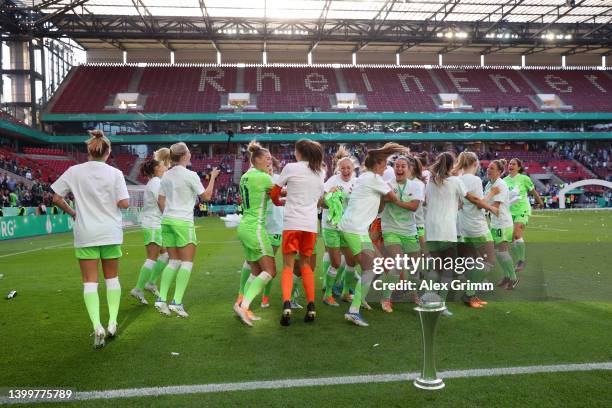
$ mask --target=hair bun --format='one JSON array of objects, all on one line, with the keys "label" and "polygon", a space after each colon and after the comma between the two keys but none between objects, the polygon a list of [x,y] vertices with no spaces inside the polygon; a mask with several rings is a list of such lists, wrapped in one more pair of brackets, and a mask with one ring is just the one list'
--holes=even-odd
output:
[{"label": "hair bun", "polygon": [[100,130],[98,129],[94,129],[96,130],[90,130],[89,133],[91,137],[96,138],[102,138],[104,137],[104,133]]}]

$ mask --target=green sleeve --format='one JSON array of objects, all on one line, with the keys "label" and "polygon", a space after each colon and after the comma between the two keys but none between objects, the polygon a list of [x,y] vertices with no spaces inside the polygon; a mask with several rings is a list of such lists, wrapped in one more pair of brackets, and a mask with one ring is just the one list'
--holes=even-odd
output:
[{"label": "green sleeve", "polygon": [[535,187],[533,183],[533,182],[529,176],[525,175],[525,185],[527,192],[532,191]]}]

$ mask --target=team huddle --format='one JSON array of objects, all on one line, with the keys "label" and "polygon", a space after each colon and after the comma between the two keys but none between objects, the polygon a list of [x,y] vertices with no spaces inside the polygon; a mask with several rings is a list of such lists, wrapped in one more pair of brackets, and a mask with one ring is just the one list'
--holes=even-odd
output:
[{"label": "team huddle", "polygon": [[[281,247],[283,262],[281,274],[282,306],[280,325],[290,326],[294,310],[302,308],[297,299],[298,281],[303,286],[306,299],[305,323],[316,319],[314,271],[317,263],[317,237],[322,234],[325,250],[323,257],[324,284],[323,304],[333,307],[340,307],[337,299],[350,304],[344,318],[359,326],[369,326],[360,311],[372,307],[365,301],[373,282],[378,279],[388,282],[429,279],[445,282],[453,279],[453,269],[423,270],[406,276],[405,271],[391,268],[379,275],[373,271],[375,258],[402,255],[410,257],[430,256],[434,257],[481,256],[486,259],[485,268],[466,272],[471,281],[482,281],[495,266],[502,269],[504,277],[499,286],[512,291],[519,283],[517,273],[525,268],[525,246],[522,235],[531,213],[528,194],[534,194],[537,202],[541,201],[518,159],[492,161],[487,168],[488,183],[484,189],[481,179],[475,175],[479,168],[478,158],[473,152],[462,152],[457,158],[449,152],[441,153],[428,168],[425,155],[413,155],[408,148],[395,143],[388,143],[378,149],[370,149],[362,164],[341,147],[333,158],[331,169],[327,169],[321,144],[304,138],[295,144],[295,161],[282,167],[266,148],[253,141],[248,146],[251,168],[242,175],[239,186],[243,212],[237,232],[245,256],[234,313],[248,326],[261,319],[251,311],[254,300],[262,293],[261,308],[269,307],[271,283],[276,275],[275,255]],[[110,141],[99,131],[92,131],[88,143],[89,161],[69,168],[53,185],[54,203],[74,218],[75,251],[83,277],[85,305],[94,329],[94,347],[104,347],[106,337],[115,337],[121,292],[118,274],[123,239],[121,210],[129,207],[129,197],[122,173],[105,163],[111,152]],[[142,221],[146,257],[131,295],[146,305],[145,290],[155,294],[155,306],[161,314],[189,317],[182,302],[190,278],[197,246],[193,210],[197,197],[204,201],[211,199],[218,170],[212,172],[208,186],[204,188],[197,173],[188,169],[191,155],[185,143],[178,143],[160,150],[141,164],[141,175],[148,179],[144,194]],[[101,325],[98,289],[98,267],[101,262],[106,284],[109,321],[106,329]],[[474,291],[466,291],[461,298],[470,307],[483,307],[487,302],[479,299]],[[392,290],[384,290],[380,303],[383,312],[393,312]],[[71,192],[75,197],[76,211],[63,198]],[[419,292],[409,293],[412,302],[420,303]],[[170,288],[174,285],[174,294],[169,298]]]},{"label": "team huddle", "polygon": [[[531,212],[528,194],[534,194],[538,204],[542,204],[529,177],[521,174],[523,170],[520,159],[511,160],[506,178],[501,179],[507,167],[505,160],[493,160],[487,169],[488,182],[484,190],[481,179],[475,175],[479,168],[478,158],[473,152],[462,152],[457,159],[450,152],[441,153],[427,170],[424,155],[414,157],[408,148],[395,143],[388,143],[381,148],[369,150],[362,165],[342,147],[333,158],[331,177],[324,181],[327,173],[321,146],[316,142],[302,138],[295,146],[296,163],[289,163],[280,172],[270,152],[254,141],[248,147],[252,168],[241,177],[240,188],[244,212],[237,234],[247,258],[242,270],[238,297],[234,305],[234,312],[249,326],[261,319],[251,311],[252,302],[263,291],[261,307],[268,307],[271,281],[276,275],[274,255],[282,247],[283,263],[281,282],[283,303],[280,325],[290,326],[293,310],[301,307],[293,297],[294,281],[301,279],[307,302],[304,322],[312,322],[316,318],[314,279],[318,225],[318,210],[322,208],[321,223],[324,244],[323,269],[325,273],[323,303],[338,308],[337,297],[350,304],[345,319],[359,326],[369,326],[359,310],[372,308],[365,300],[373,283],[378,277],[372,269],[375,258],[396,256],[454,258],[458,255],[478,257],[485,260],[484,267],[468,271],[467,277],[473,282],[482,281],[497,264],[504,276],[498,287],[512,290],[520,283],[516,274],[525,268],[525,250],[522,233]],[[383,279],[391,283],[408,278],[414,280],[427,279],[450,282],[456,273],[452,269],[424,270],[406,277],[403,270],[391,269],[385,271]],[[478,298],[472,289],[461,295],[467,307],[482,308],[487,302]],[[392,291],[387,288],[382,295],[381,308],[386,312],[393,312]],[[413,302],[420,303],[419,294],[415,290],[410,295]],[[518,260],[515,266],[511,251]]]}]

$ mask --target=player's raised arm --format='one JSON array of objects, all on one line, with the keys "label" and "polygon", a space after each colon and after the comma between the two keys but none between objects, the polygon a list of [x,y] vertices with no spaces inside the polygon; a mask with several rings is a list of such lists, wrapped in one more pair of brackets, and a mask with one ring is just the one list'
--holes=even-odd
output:
[{"label": "player's raised arm", "polygon": [[199,195],[200,198],[205,201],[209,201],[211,200],[214,189],[215,181],[221,171],[217,168],[216,168],[214,169],[213,169],[210,176],[210,180],[208,185],[202,194]]}]

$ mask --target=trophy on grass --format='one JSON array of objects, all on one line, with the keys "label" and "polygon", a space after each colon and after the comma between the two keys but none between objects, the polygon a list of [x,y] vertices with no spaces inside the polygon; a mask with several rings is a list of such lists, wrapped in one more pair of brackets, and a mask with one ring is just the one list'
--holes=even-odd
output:
[{"label": "trophy on grass", "polygon": [[445,302],[441,299],[439,295],[433,292],[427,292],[421,298],[421,304],[414,309],[418,314],[420,319],[423,339],[423,365],[421,374],[413,383],[417,388],[429,390],[437,390],[443,388],[445,385],[442,379],[437,377],[435,362],[435,348],[434,343],[437,324],[441,312],[446,309]]}]

